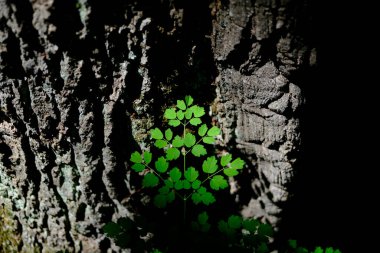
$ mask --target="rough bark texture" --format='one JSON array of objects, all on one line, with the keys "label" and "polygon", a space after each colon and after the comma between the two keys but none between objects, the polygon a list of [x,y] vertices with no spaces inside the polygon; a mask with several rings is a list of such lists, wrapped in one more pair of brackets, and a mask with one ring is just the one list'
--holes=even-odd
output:
[{"label": "rough bark texture", "polygon": [[273,224],[277,223],[282,209],[281,204],[289,199],[288,187],[292,180],[297,156],[300,146],[300,126],[299,111],[302,106],[303,98],[301,91],[301,83],[294,83],[300,73],[315,63],[316,57],[315,49],[306,45],[304,26],[308,21],[302,18],[302,14],[306,12],[306,5],[300,1],[256,1],[232,0],[227,4],[219,7],[214,25],[213,36],[214,57],[217,63],[218,71],[217,84],[218,84],[216,101],[218,122],[222,127],[224,135],[223,144],[229,147],[235,147],[251,161],[253,170],[245,176],[243,189],[253,189],[249,194],[245,190],[240,202],[246,205],[243,210],[243,214],[247,216],[264,216]]},{"label": "rough bark texture", "polygon": [[111,248],[118,250],[101,232],[102,225],[112,218],[128,215],[134,210],[128,198],[134,190],[133,178],[127,163],[130,152],[139,146],[145,148],[149,147],[148,130],[159,123],[162,110],[180,96],[191,93],[202,104],[211,104],[211,111],[224,132],[219,147],[243,154],[250,163],[248,172],[239,181],[239,188],[235,193],[244,215],[262,217],[275,224],[280,217],[281,205],[289,197],[288,186],[292,179],[300,143],[299,119],[298,112],[302,104],[302,83],[296,83],[298,74],[315,61],[315,54],[302,37],[307,23],[305,13],[307,6],[304,1],[254,1],[238,0],[210,2],[205,0],[193,1],[94,1],[81,0],[18,1],[0,0],[0,183],[1,201],[9,201],[17,218],[25,245],[37,244],[42,248],[57,250],[64,249],[74,252],[100,252]]}]

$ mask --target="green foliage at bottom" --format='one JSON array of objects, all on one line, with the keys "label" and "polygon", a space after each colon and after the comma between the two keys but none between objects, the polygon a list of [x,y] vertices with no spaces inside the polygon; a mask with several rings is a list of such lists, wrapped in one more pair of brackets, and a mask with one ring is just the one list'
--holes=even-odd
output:
[{"label": "green foliage at bottom", "polygon": [[340,253],[342,252],[338,249],[335,249],[331,247],[326,248],[324,249],[321,247],[316,247],[315,250],[308,250],[305,248],[301,246],[299,246],[296,240],[289,240],[288,243],[289,249],[285,252],[288,253]]},{"label": "green foliage at bottom", "polygon": [[[193,105],[194,99],[188,95],[182,100],[177,100],[177,107],[165,109],[164,117],[170,128],[161,130],[157,127],[149,131],[156,150],[135,151],[130,154],[130,169],[142,176],[142,185],[151,195],[151,205],[148,204],[147,213],[133,219],[123,218],[105,225],[103,230],[106,235],[114,240],[117,245],[123,248],[130,248],[134,252],[196,253],[201,252],[240,253],[269,253],[272,249],[270,243],[273,233],[272,227],[255,219],[244,219],[240,216],[226,214],[227,218],[220,219],[220,211],[215,206],[222,210],[230,205],[225,200],[226,195],[221,195],[224,189],[227,193],[234,176],[238,176],[245,167],[245,160],[227,153],[218,154],[206,146],[214,144],[221,131],[217,126],[206,126],[200,118],[206,114],[204,107]],[[287,253],[310,253],[305,248],[298,247],[293,240]],[[313,253],[340,253],[340,251],[329,248],[324,251],[318,247]]]}]

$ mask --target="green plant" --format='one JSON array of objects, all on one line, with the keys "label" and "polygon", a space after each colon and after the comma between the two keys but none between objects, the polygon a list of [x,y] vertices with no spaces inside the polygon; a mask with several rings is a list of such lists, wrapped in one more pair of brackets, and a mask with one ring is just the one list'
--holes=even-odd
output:
[{"label": "green plant", "polygon": [[303,247],[299,246],[296,240],[289,240],[288,243],[289,249],[285,252],[288,253],[340,253],[342,252],[338,249],[335,249],[331,247],[329,247],[324,249],[321,247],[316,247],[314,251],[310,251]]},{"label": "green plant", "polygon": [[[214,145],[215,139],[220,133],[220,129],[216,126],[208,126],[202,122],[202,118],[205,114],[205,108],[194,104],[192,96],[186,96],[184,100],[177,100],[176,108],[169,108],[165,110],[164,117],[170,127],[163,130],[156,128],[149,131],[156,150],[140,152],[136,151],[132,153],[130,159],[132,163],[131,168],[136,172],[143,176],[142,183],[143,188],[157,189],[153,193],[153,204],[159,209],[167,209],[169,204],[177,201],[182,202],[182,226],[173,226],[169,230],[177,234],[180,229],[183,235],[198,241],[205,239],[204,233],[208,233],[212,228],[206,208],[216,202],[216,193],[229,188],[229,178],[238,175],[246,163],[241,158],[233,158],[231,154],[225,154],[217,156],[209,153],[206,145]],[[121,218],[116,223],[110,222],[104,228],[105,233],[114,240],[119,246],[140,248],[141,244],[148,244],[138,239],[146,236],[148,229],[141,222],[137,222],[127,218]],[[245,229],[244,242],[250,233],[256,242],[250,245],[264,248],[261,244],[267,244],[269,234],[262,234],[259,241],[258,235],[262,229],[254,230],[263,225],[255,220],[241,221],[242,227],[253,222],[258,226],[249,230],[238,226],[233,221],[238,219],[243,220],[238,216],[230,216],[227,222],[219,221],[218,227],[214,226],[214,231],[220,231],[220,237],[228,237],[226,247],[233,248],[237,244],[239,235],[243,235],[241,229]],[[199,210],[196,220],[188,223],[188,201],[198,208],[194,208],[192,214]],[[190,227],[192,232],[182,232]],[[139,246],[135,245],[138,241]],[[260,252],[268,252],[262,250]]]},{"label": "green plant", "polygon": [[[214,206],[213,212],[208,211],[217,200],[220,192],[228,190],[230,178],[238,175],[244,167],[245,163],[241,158],[233,158],[231,154],[209,155],[213,151],[208,150],[207,145],[214,145],[215,139],[220,133],[220,129],[216,126],[207,126],[202,120],[206,110],[202,107],[194,104],[192,96],[186,96],[184,100],[177,100],[176,107],[166,109],[164,113],[165,120],[170,127],[163,130],[155,128],[150,131],[150,135],[156,149],[141,152],[135,151],[130,155],[131,169],[142,176],[142,187],[152,194],[152,203],[161,213],[155,210],[146,215],[138,215],[133,218],[121,218],[116,222],[108,222],[103,229],[107,236],[114,239],[115,243],[123,248],[131,248],[135,252],[187,252],[244,252],[265,253],[270,251],[269,246],[270,239],[273,235],[273,230],[270,225],[262,223],[255,219],[244,220],[241,216],[231,215],[225,220],[216,218],[217,211]],[[304,252],[297,248],[290,248],[297,253]],[[148,217],[158,215],[156,221]],[[189,222],[189,215],[194,220]],[[188,201],[191,205],[190,213]],[[172,204],[178,208],[171,208]],[[177,215],[180,210],[182,215]],[[313,253],[324,253],[317,251]],[[341,253],[334,251],[330,253]]]},{"label": "green plant", "polygon": [[[206,114],[204,108],[197,105],[193,105],[193,98],[186,95],[185,100],[177,100],[177,107],[166,109],[164,116],[168,121],[170,128],[163,131],[156,127],[150,131],[151,137],[155,140],[154,146],[164,152],[153,160],[153,152],[146,151],[142,153],[135,151],[131,156],[130,161],[134,164],[130,167],[136,172],[143,174],[143,187],[149,188],[158,187],[158,191],[154,198],[154,205],[159,208],[164,208],[178,197],[183,203],[183,222],[186,222],[186,216],[187,202],[190,198],[195,205],[202,204],[208,206],[216,201],[213,191],[217,191],[228,188],[228,177],[236,176],[244,166],[244,161],[239,158],[232,160],[232,155],[228,154],[223,155],[219,160],[216,156],[212,155],[204,159],[200,170],[194,165],[189,164],[188,157],[192,156],[200,160],[205,156],[207,156],[208,152],[204,145],[213,145],[215,141],[215,137],[220,134],[220,129],[215,126],[209,127],[202,123],[201,117]],[[179,135],[176,128],[180,128]],[[181,164],[176,161],[182,159]]]},{"label": "green plant", "polygon": [[218,224],[218,228],[226,237],[235,252],[249,252],[262,253],[269,252],[269,240],[273,235],[273,230],[272,226],[268,224],[262,223],[255,219],[249,219],[243,220],[240,216],[232,215],[225,221],[221,220]]}]

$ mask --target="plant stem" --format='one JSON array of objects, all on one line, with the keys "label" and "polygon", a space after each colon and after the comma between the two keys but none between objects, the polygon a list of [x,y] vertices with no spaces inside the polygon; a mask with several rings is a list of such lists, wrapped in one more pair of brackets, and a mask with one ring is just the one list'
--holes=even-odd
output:
[{"label": "plant stem", "polygon": [[145,165],[148,169],[149,171],[153,173],[163,182],[165,182],[164,178],[153,169],[147,164],[145,163],[142,164]]},{"label": "plant stem", "polygon": [[[185,227],[186,221],[186,201],[187,199],[183,197],[182,199],[183,201],[183,223]],[[183,175],[185,175],[186,165],[186,154],[188,153],[184,152],[183,153]],[[185,124],[183,124],[183,138],[185,138],[186,130],[186,126],[187,124],[185,119]]]},{"label": "plant stem", "polygon": [[[193,147],[198,144],[202,141],[204,137],[203,137],[197,141],[193,146]],[[191,153],[192,148],[190,148],[186,153],[186,156],[190,151]]]},{"label": "plant stem", "polygon": [[208,180],[215,175],[219,173],[225,169],[225,167],[223,167],[223,168],[210,175],[205,179],[201,182],[201,185],[207,181]]},{"label": "plant stem", "polygon": [[[210,175],[205,179],[201,182],[201,186],[202,185],[212,177],[217,174],[224,170],[225,169],[227,168],[225,167],[223,167],[223,168]],[[196,190],[192,190],[194,191],[183,198],[186,200],[192,196],[192,194],[196,192]]]}]

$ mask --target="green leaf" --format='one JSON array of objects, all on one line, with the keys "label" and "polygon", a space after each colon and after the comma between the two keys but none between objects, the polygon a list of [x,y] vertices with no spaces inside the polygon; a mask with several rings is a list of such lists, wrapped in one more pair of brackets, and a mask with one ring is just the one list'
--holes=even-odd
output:
[{"label": "green leaf", "polygon": [[146,150],[143,154],[144,160],[146,164],[149,164],[151,162],[152,158],[152,153],[151,153],[147,151]]},{"label": "green leaf", "polygon": [[164,140],[156,140],[154,145],[158,148],[163,148],[167,146],[167,142]]},{"label": "green leaf", "polygon": [[191,226],[192,226],[192,230],[195,231],[199,232],[202,231],[202,227],[203,227],[210,224],[208,224],[208,223],[204,225],[200,225],[198,222],[192,221]]},{"label": "green leaf", "polygon": [[215,197],[209,191],[208,193],[205,187],[200,187],[196,192],[192,194],[192,199],[194,203],[194,204],[198,204],[202,202],[204,204],[208,206],[216,201]]},{"label": "green leaf", "polygon": [[227,234],[229,231],[229,227],[226,221],[222,220],[218,222],[218,227],[219,231],[225,234]]},{"label": "green leaf", "polygon": [[190,189],[192,185],[191,184],[188,180],[184,180],[182,181],[183,183],[183,188],[187,190]]},{"label": "green leaf", "polygon": [[189,182],[193,182],[198,178],[199,174],[199,172],[193,167],[189,167],[185,172],[184,177],[185,175],[185,177]]},{"label": "green leaf", "polygon": [[[321,247],[317,247],[314,251],[314,253],[323,253],[323,249]],[[289,240],[289,243],[290,247],[294,248],[296,247],[292,247],[292,244],[291,246],[290,241],[295,241],[293,240]]]},{"label": "green leaf", "polygon": [[159,128],[154,128],[156,129],[152,129],[150,132],[152,138],[158,140],[164,139],[163,138],[163,134]]},{"label": "green leaf", "polygon": [[178,135],[176,136],[175,137],[172,143],[173,147],[174,147],[178,148],[183,146],[183,139],[179,136]]},{"label": "green leaf", "polygon": [[338,249],[333,252],[335,253],[343,253]]},{"label": "green leaf", "polygon": [[200,227],[200,231],[204,233],[209,232],[209,231],[211,227],[212,226],[208,223],[205,224]]},{"label": "green leaf", "polygon": [[166,151],[167,155],[166,153],[166,159],[170,161],[171,160],[176,160],[180,155],[180,151],[176,148],[170,148]]},{"label": "green leaf", "polygon": [[183,120],[184,118],[184,112],[180,110],[177,112],[177,117],[179,120]]},{"label": "green leaf", "polygon": [[330,247],[325,249],[325,253],[334,253],[334,252],[333,248]]},{"label": "green leaf", "polygon": [[198,134],[203,137],[206,133],[208,129],[206,124],[204,124],[200,126],[198,130]]},{"label": "green leaf", "polygon": [[186,105],[184,101],[182,100],[177,100],[177,107],[182,110],[186,110]]},{"label": "green leaf", "polygon": [[134,220],[133,222],[130,218],[122,217],[117,220],[117,223],[124,231],[134,229],[135,227]]},{"label": "green leaf", "polygon": [[177,181],[176,183],[175,181],[174,187],[176,190],[180,190],[183,189],[183,181]]},{"label": "green leaf", "polygon": [[232,155],[230,154],[226,154],[228,155],[225,155],[221,157],[221,161],[220,162],[223,167],[227,166],[230,162],[232,159]]},{"label": "green leaf", "polygon": [[199,180],[195,180],[192,184],[192,188],[196,190],[200,188],[201,184],[201,181]]},{"label": "green leaf", "polygon": [[115,237],[121,233],[122,231],[120,226],[114,222],[108,222],[103,228],[103,232],[109,237]]},{"label": "green leaf", "polygon": [[228,218],[228,223],[229,227],[231,227],[233,229],[237,229],[241,228],[242,224],[242,218],[240,216],[232,215]]},{"label": "green leaf", "polygon": [[158,172],[162,173],[166,172],[169,166],[169,164],[164,157],[159,157],[157,161],[155,163],[155,168],[156,168]]},{"label": "green leaf", "polygon": [[174,191],[170,191],[167,195],[167,197],[166,195],[167,201],[168,203],[172,203],[175,199],[175,192]]},{"label": "green leaf", "polygon": [[154,201],[153,201],[155,206],[159,208],[165,208],[167,205],[167,199],[166,195],[162,194],[159,194],[154,197]]},{"label": "green leaf", "polygon": [[308,250],[307,249],[302,247],[298,247],[296,250],[296,253],[308,253]]},{"label": "green leaf", "polygon": [[190,124],[194,126],[196,126],[202,123],[202,121],[198,118],[194,118],[190,120]]},{"label": "green leaf", "polygon": [[213,137],[203,137],[203,142],[207,144],[214,144],[215,140],[215,138]]},{"label": "green leaf", "polygon": [[[295,249],[297,248],[297,241],[295,240],[288,240],[288,245],[289,243],[290,248]],[[323,253],[323,249],[322,252],[320,253]]]},{"label": "green leaf", "polygon": [[180,125],[181,124],[180,120],[169,120],[168,124],[171,126],[176,127]]},{"label": "green leaf", "polygon": [[165,133],[165,138],[169,141],[172,139],[173,135],[173,133],[171,129],[170,128],[166,130]]},{"label": "green leaf", "polygon": [[206,192],[203,196],[202,194],[202,202],[206,205],[208,206],[209,205],[215,202],[216,200],[214,196],[210,192]]},{"label": "green leaf", "polygon": [[192,105],[193,101],[193,98],[192,97],[188,95],[189,96],[185,96],[185,101],[187,106],[188,106]]},{"label": "green leaf", "polygon": [[172,120],[176,118],[176,113],[175,109],[171,108],[169,108],[165,110],[164,117],[167,119]]},{"label": "green leaf", "polygon": [[259,225],[260,224],[258,220],[254,219],[247,219],[249,220],[244,220],[242,223],[244,229],[248,230],[251,233],[249,234],[254,234],[256,231]]},{"label": "green leaf", "polygon": [[202,200],[201,195],[202,194],[200,194],[196,192],[197,193],[193,193],[191,196],[191,197],[193,201],[193,203],[197,205],[197,204],[201,203]]},{"label": "green leaf", "polygon": [[201,195],[202,202],[206,205],[208,205],[215,202],[216,200],[212,193],[208,192],[207,191],[205,187],[200,187],[198,191]]},{"label": "green leaf", "polygon": [[131,162],[137,163],[141,163],[142,161],[141,154],[138,152],[136,151],[132,153],[130,159]]},{"label": "green leaf", "polygon": [[155,174],[151,173],[147,173],[144,177],[142,183],[144,187],[154,187],[158,185],[159,181],[159,179]]},{"label": "green leaf", "polygon": [[208,212],[203,211],[205,212],[202,212],[202,213],[198,215],[198,220],[199,224],[203,225],[207,223],[209,217],[207,213]]},{"label": "green leaf", "polygon": [[184,140],[184,143],[186,147],[191,147],[196,143],[196,139],[194,135],[190,133],[186,133]]},{"label": "green leaf", "polygon": [[172,169],[171,169],[169,173],[170,177],[171,178],[173,182],[175,182],[179,181],[182,175],[181,171],[176,167]]},{"label": "green leaf", "polygon": [[218,168],[217,161],[215,157],[216,156],[213,156],[209,157],[203,162],[202,167],[203,171],[206,173],[211,174],[217,171]]},{"label": "green leaf", "polygon": [[170,188],[169,187],[165,185],[166,186],[163,186],[158,190],[160,194],[168,194],[170,190]]},{"label": "green leaf", "polygon": [[134,171],[136,172],[140,172],[144,170],[145,168],[145,166],[143,164],[137,163],[135,164],[134,164],[131,166]]},{"label": "green leaf", "polygon": [[268,224],[262,223],[261,225],[260,223],[258,230],[258,234],[270,237],[274,236],[273,235],[273,230],[272,226]]},{"label": "green leaf", "polygon": [[203,116],[205,113],[205,112],[204,108],[196,105],[194,106],[192,106],[192,110],[194,114],[194,116],[198,118]]},{"label": "green leaf", "polygon": [[269,252],[269,249],[266,243],[262,242],[257,249],[257,252],[260,253],[265,253]]},{"label": "green leaf", "polygon": [[218,127],[214,126],[208,130],[207,135],[213,137],[217,136],[220,132],[220,129]]},{"label": "green leaf", "polygon": [[227,180],[225,180],[223,176],[219,175],[215,175],[210,181],[210,187],[214,190],[224,189],[228,187],[228,183]]},{"label": "green leaf", "polygon": [[166,179],[165,181],[164,179],[165,186],[170,187],[168,188],[173,188],[174,186],[173,181],[172,181],[168,179]]},{"label": "green leaf", "polygon": [[228,168],[223,170],[224,174],[230,177],[232,177],[238,175],[239,173],[236,169],[232,168]]},{"label": "green leaf", "polygon": [[191,151],[194,156],[199,157],[207,154],[207,152],[203,145],[199,144],[198,144],[194,146]]},{"label": "green leaf", "polygon": [[192,112],[193,114],[192,109],[193,108],[188,108],[185,112],[185,118],[189,120],[190,119],[192,118]]},{"label": "green leaf", "polygon": [[242,159],[238,158],[236,158],[231,164],[231,168],[238,169],[242,169],[244,167],[245,163]]}]

